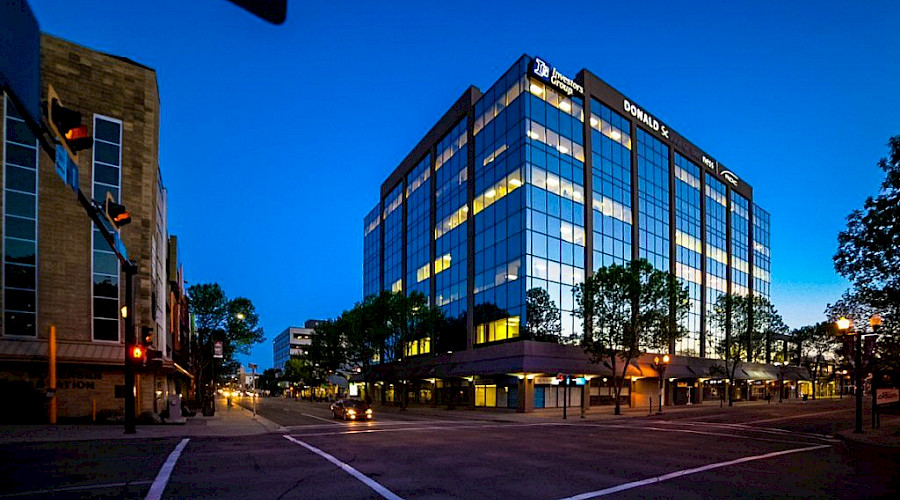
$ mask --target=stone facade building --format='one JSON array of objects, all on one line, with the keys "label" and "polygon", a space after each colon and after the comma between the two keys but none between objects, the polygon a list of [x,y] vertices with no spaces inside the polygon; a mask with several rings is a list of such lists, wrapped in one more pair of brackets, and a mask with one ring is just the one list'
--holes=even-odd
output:
[{"label": "stone facade building", "polygon": [[[30,383],[37,391],[46,388],[48,373],[48,337],[51,326],[57,327],[58,384],[56,394],[60,419],[123,413],[124,330],[120,316],[125,296],[123,268],[72,193],[56,172],[53,158],[40,149],[9,100],[4,95],[0,128],[3,151],[3,319],[0,331],[0,379]],[[94,141],[93,147],[78,153],[80,189],[91,199],[102,202],[108,194],[128,208],[133,221],[119,232],[131,258],[137,265],[134,314],[136,332],[152,331],[153,348],[162,352],[162,359],[150,362],[136,375],[137,411],[164,411],[167,397],[190,386],[187,368],[176,363],[176,350],[189,347],[182,337],[190,322],[184,321],[183,279],[166,227],[166,194],[158,160],[160,105],[156,71],[126,58],[98,52],[46,34],[41,39],[43,93],[51,84],[66,107],[80,111]],[[174,310],[183,311],[178,319],[171,318]]]}]

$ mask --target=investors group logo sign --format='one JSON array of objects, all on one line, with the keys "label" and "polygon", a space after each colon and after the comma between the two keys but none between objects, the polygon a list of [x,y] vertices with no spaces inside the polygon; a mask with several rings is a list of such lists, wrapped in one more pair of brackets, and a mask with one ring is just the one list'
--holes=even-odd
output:
[{"label": "investors group logo sign", "polygon": [[546,62],[539,58],[535,58],[533,67],[533,71],[536,76],[543,78],[549,78],[550,74],[550,67]]},{"label": "investors group logo sign", "polygon": [[539,57],[535,57],[531,65],[531,75],[544,82],[558,91],[570,97],[574,95],[582,96],[584,92],[583,87],[570,78],[562,74],[554,67]]}]

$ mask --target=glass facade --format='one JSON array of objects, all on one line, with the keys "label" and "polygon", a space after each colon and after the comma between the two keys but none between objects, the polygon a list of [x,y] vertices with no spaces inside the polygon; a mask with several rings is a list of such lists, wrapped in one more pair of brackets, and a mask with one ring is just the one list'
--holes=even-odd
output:
[{"label": "glass facade", "polygon": [[[118,342],[120,338],[119,331],[119,262],[100,232],[92,226],[93,261],[93,340],[98,341],[107,341]],[[109,195],[116,203],[121,203],[121,170],[122,124],[120,120],[94,115],[93,174],[92,192],[94,200],[102,204]]]},{"label": "glass facade", "polygon": [[675,179],[675,265],[676,275],[683,285],[687,286],[690,302],[688,314],[681,323],[689,333],[676,344],[675,355],[699,356],[701,349],[701,330],[700,326],[702,274],[701,261],[703,255],[701,229],[701,208],[700,181],[701,169],[679,153],[675,153],[674,175]]},{"label": "glass facade", "polygon": [[[689,334],[674,346],[675,355],[716,357],[716,347],[724,335],[706,321],[719,295],[729,292],[769,294],[769,215],[751,203],[747,186],[726,184],[718,174],[719,166],[682,139],[671,139],[668,130],[627,104],[623,114],[620,101],[566,94],[551,82],[529,73],[530,59],[524,56],[473,104],[467,115],[449,127],[439,141],[423,146],[432,153],[406,168],[400,182],[365,219],[364,293],[369,294],[381,289],[434,292],[432,299],[458,327],[471,323],[474,346],[518,339],[526,320],[525,299],[528,289],[543,288],[560,310],[562,334],[566,342],[580,339],[582,325],[574,316],[573,286],[584,281],[591,259],[595,268],[629,262],[635,255],[651,262],[658,270],[673,271],[689,291],[690,307],[682,323]],[[431,347],[408,346],[407,355],[423,352]],[[467,311],[467,292],[472,289],[473,311]],[[495,399],[485,385],[484,404]],[[590,137],[590,151],[586,158],[585,137]]]},{"label": "glass facade", "polygon": [[433,271],[430,254],[431,230],[431,156],[427,155],[407,176],[405,209],[407,222],[406,231],[406,293],[419,292],[430,298],[430,280],[432,273],[439,269],[443,270],[443,266],[439,265]]},{"label": "glass facade", "polygon": [[363,297],[378,294],[381,290],[380,280],[381,276],[381,204],[379,203],[368,213],[364,219],[364,250],[363,273]]},{"label": "glass facade", "polygon": [[525,117],[524,91],[526,83],[522,69],[518,64],[486,92],[475,106],[474,146],[475,150],[473,219],[475,236],[475,298],[474,319],[476,344],[505,340],[519,336],[521,320],[524,316],[525,281],[523,265],[524,243],[524,184],[523,161],[525,154]]},{"label": "glass facade", "polygon": [[527,129],[526,165],[528,178],[526,250],[528,254],[528,288],[544,288],[561,313],[561,334],[564,339],[573,340],[576,333],[582,331],[580,320],[574,317],[574,285],[584,281],[585,234],[584,145],[583,136],[584,106],[582,98],[565,96],[532,79],[529,83],[526,105]]},{"label": "glass facade", "polygon": [[647,260],[656,268],[663,271],[669,271],[670,254],[669,191],[669,172],[668,147],[643,129],[637,128],[637,144],[639,219],[638,227],[639,233],[639,257]]},{"label": "glass facade", "polygon": [[403,271],[402,267],[403,259],[403,214],[401,209],[403,192],[403,186],[401,182],[391,191],[385,200],[383,216],[384,230],[384,248],[383,285],[384,289],[395,292],[403,290]]},{"label": "glass facade", "polygon": [[590,121],[592,142],[592,169],[593,263],[595,268],[618,264],[623,265],[632,258],[632,227],[631,172],[632,168],[631,155],[632,141],[630,135],[630,124],[625,118],[598,101],[593,99],[591,107],[592,111]]},{"label": "glass facade", "polygon": [[747,295],[749,291],[749,250],[750,246],[749,219],[749,203],[747,199],[731,190],[731,223],[732,227],[731,244],[732,293],[738,295]]},{"label": "glass facade", "polygon": [[770,217],[768,213],[757,205],[753,206],[753,287],[754,293],[758,294],[766,298],[770,298],[771,277],[770,276],[771,267],[770,246]]},{"label": "glass facade", "polygon": [[37,291],[37,242],[38,150],[36,140],[11,101],[3,95],[4,112],[3,205],[3,299],[2,336],[36,337]]},{"label": "glass facade", "polygon": [[440,261],[435,270],[435,304],[441,307],[449,318],[463,318],[466,310],[467,279],[467,226],[469,207],[467,201],[468,177],[468,149],[467,120],[463,119],[437,144],[435,162],[436,200],[435,198],[436,222],[434,233],[436,249],[435,260]]},{"label": "glass facade", "polygon": [[707,173],[705,178],[706,240],[705,250],[706,258],[706,358],[716,358],[720,357],[716,350],[725,337],[725,332],[715,327],[710,320],[717,298],[728,291],[727,260],[727,250],[726,189],[724,183]]}]

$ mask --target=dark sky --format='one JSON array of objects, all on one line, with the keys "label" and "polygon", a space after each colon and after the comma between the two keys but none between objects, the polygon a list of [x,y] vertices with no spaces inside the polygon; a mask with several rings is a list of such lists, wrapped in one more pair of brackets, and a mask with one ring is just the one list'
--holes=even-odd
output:
[{"label": "dark sky", "polygon": [[286,327],[311,318],[333,317],[361,298],[362,217],[377,201],[380,183],[459,95],[472,83],[485,91],[521,54],[541,55],[569,76],[586,67],[743,177],[754,188],[755,200],[772,214],[773,301],[792,328],[820,320],[826,304],[839,298],[847,283],[835,275],[831,260],[845,216],[876,191],[882,177],[875,162],[887,153],[887,138],[900,132],[900,3],[895,1],[615,2],[511,2],[461,1],[445,2],[289,1],[288,22],[278,27],[263,22],[223,0],[88,1],[29,0],[42,30],[94,49],[132,58],[157,70],[162,105],[160,161],[169,196],[169,232],[178,235],[187,279],[192,283],[218,281],[230,296],[248,296],[257,306],[268,340],[254,349],[251,360],[266,368],[272,365],[271,338]]}]

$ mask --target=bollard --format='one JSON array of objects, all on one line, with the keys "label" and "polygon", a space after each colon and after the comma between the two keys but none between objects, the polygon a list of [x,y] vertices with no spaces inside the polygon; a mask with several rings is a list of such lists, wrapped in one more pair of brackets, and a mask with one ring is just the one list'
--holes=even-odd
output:
[{"label": "bollard", "polygon": [[652,396],[650,396],[649,398],[648,396],[649,406],[649,414],[652,415],[653,413],[653,409]]}]

